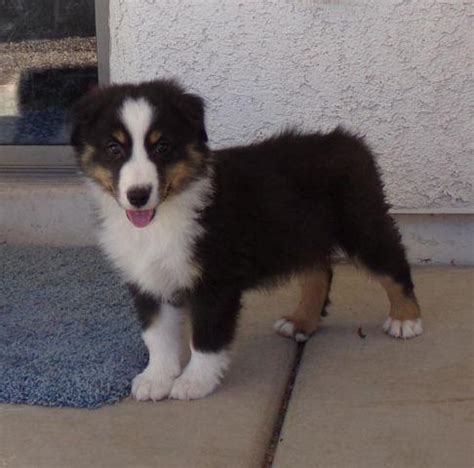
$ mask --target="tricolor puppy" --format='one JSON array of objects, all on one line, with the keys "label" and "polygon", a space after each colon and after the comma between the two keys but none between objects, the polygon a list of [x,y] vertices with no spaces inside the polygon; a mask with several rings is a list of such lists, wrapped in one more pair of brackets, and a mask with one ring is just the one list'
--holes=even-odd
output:
[{"label": "tricolor puppy", "polygon": [[[83,173],[93,181],[101,215],[100,244],[130,287],[143,328],[143,338],[149,351],[149,364],[133,381],[132,392],[137,400],[192,399],[207,396],[217,387],[229,365],[229,350],[234,334],[243,291],[265,285],[290,275],[300,275],[302,291],[301,300],[296,310],[275,322],[276,332],[302,342],[318,329],[321,314],[325,312],[331,283],[331,257],[336,249],[341,249],[376,276],[386,290],[391,306],[383,329],[394,337],[412,338],[422,332],[421,320],[410,272],[398,230],[388,213],[382,183],[373,155],[363,140],[339,128],[327,134],[288,131],[253,145],[214,150],[208,149],[202,98],[184,91],[175,81],[155,81],[136,85],[116,85],[94,91],[82,98],[75,107],[72,141]],[[180,367],[179,355],[182,318],[189,314],[192,326],[191,359],[183,371]]]}]

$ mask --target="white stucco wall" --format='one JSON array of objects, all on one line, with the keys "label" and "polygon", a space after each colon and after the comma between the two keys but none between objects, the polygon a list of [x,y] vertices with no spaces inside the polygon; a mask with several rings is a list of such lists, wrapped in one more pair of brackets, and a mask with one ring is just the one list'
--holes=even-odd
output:
[{"label": "white stucco wall", "polygon": [[385,178],[390,201],[399,208],[450,210],[454,208],[473,210],[472,186],[473,174],[472,154],[474,150],[472,56],[473,48],[472,29],[473,9],[471,1],[455,0],[367,0],[351,1],[155,0],[110,0],[111,78],[114,82],[145,80],[160,77],[176,76],[188,87],[206,97],[208,105],[208,130],[213,147],[241,143],[268,136],[290,123],[306,129],[328,129],[340,123],[365,134],[378,155]]}]

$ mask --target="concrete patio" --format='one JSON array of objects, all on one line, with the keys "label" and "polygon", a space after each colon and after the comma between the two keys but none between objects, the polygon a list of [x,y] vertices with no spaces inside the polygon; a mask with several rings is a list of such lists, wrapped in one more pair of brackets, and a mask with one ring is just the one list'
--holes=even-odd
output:
[{"label": "concrete patio", "polygon": [[[425,334],[417,339],[404,342],[386,337],[381,329],[388,305],[381,288],[351,267],[342,264],[336,268],[330,315],[324,319],[323,329],[305,345],[299,366],[295,370],[296,344],[273,334],[272,322],[292,308],[297,298],[297,288],[293,283],[267,294],[255,293],[247,295],[232,370],[221,388],[208,399],[190,402],[166,401],[158,403],[140,403],[129,400],[96,411],[5,405],[0,406],[0,467],[281,467],[470,467],[474,465],[473,452],[473,371],[474,343],[473,339],[474,269],[422,267],[413,270],[418,294],[424,313]],[[361,326],[364,338],[357,334]]]}]

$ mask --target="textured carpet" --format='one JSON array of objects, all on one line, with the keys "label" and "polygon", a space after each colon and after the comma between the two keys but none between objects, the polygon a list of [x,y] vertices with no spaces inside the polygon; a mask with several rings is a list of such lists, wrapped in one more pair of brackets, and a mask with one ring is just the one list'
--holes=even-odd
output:
[{"label": "textured carpet", "polygon": [[147,358],[140,336],[140,328],[133,314],[131,301],[126,290],[95,248],[12,247],[3,245],[0,249],[0,402],[66,407],[96,408],[105,404],[115,402],[129,394],[131,378],[145,366]]}]

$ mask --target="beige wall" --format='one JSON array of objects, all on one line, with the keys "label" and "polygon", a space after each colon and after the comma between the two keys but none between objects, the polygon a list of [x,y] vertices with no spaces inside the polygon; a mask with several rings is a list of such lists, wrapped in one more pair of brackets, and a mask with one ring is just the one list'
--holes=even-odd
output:
[{"label": "beige wall", "polygon": [[111,63],[112,81],[142,80],[172,75],[207,98],[209,132],[213,146],[240,143],[268,136],[290,123],[312,130],[330,128],[340,123],[366,135],[377,153],[385,176],[390,201],[398,208],[474,209],[472,194],[474,135],[472,126],[474,87],[472,61],[474,42],[472,38],[473,2],[460,0],[382,0],[299,1],[195,0],[124,1],[110,0]]}]

